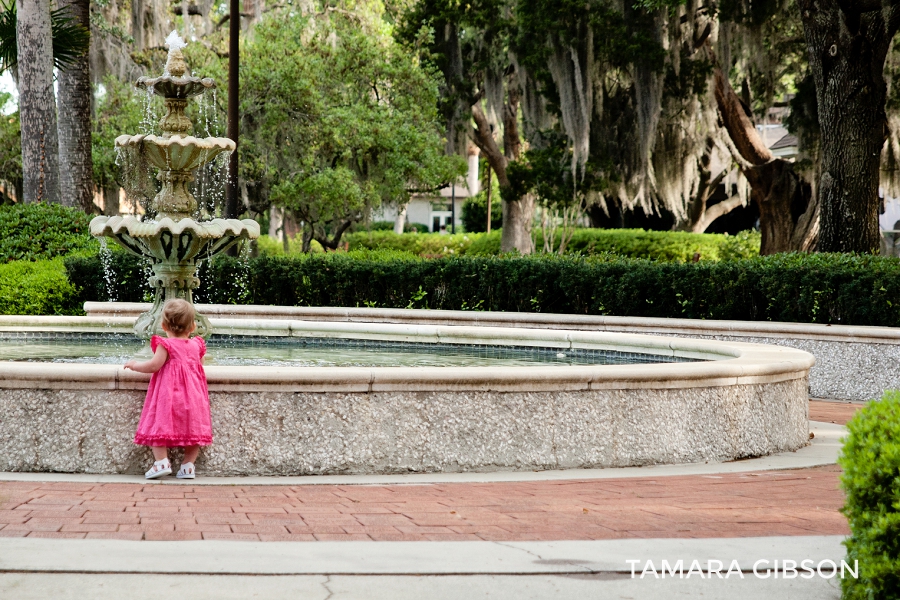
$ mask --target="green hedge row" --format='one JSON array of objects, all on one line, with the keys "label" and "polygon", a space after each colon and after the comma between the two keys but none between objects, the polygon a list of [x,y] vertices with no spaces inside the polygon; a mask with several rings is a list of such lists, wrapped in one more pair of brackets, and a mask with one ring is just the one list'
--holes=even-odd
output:
[{"label": "green hedge row", "polygon": [[[589,258],[568,256],[422,258],[394,252],[378,251],[322,254],[296,257],[262,257],[246,260],[219,256],[199,272],[203,287],[196,296],[198,302],[351,307],[359,306],[506,311],[712,319],[759,320],[889,326],[900,326],[900,263],[893,258],[832,254],[787,254],[732,261],[687,263],[635,260],[609,256]],[[105,300],[109,298],[99,258],[71,257],[65,261],[70,281],[81,289],[79,300]],[[120,301],[142,301],[146,275],[139,261],[113,252],[111,268],[116,297]]]},{"label": "green hedge row", "polygon": [[[743,232],[734,236],[719,234],[699,234],[683,232],[616,229],[577,229],[567,246],[567,253],[589,256],[608,253],[626,257],[682,262],[691,262],[697,254],[701,260],[733,260],[758,256],[760,241],[758,232]],[[391,231],[354,232],[344,238],[349,244],[350,250],[397,250],[428,257],[456,255],[495,255],[500,253],[500,232],[445,234],[395,234]],[[537,231],[536,236],[537,249],[543,248],[543,236]],[[554,248],[559,246],[558,233]]]},{"label": "green hedge row", "polygon": [[848,553],[847,563],[852,566],[858,560],[859,578],[846,577],[841,580],[844,600],[894,599],[900,597],[900,392],[889,390],[880,401],[871,403],[857,413],[848,424],[848,433],[839,462],[843,469],[842,482],[847,498],[843,512],[847,516],[852,534],[845,543]]}]

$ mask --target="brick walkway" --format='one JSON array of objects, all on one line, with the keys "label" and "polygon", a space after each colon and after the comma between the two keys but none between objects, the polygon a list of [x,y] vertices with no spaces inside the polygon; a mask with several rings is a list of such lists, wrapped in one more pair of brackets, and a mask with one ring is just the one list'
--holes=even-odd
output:
[{"label": "brick walkway", "polygon": [[819,401],[810,399],[809,404],[809,416],[810,420],[845,425],[856,412],[865,405],[861,403],[856,403],[825,401]]},{"label": "brick walkway", "polygon": [[95,484],[0,482],[0,536],[75,538],[109,538],[156,540],[217,539],[250,540],[412,540],[579,540],[666,537],[723,537],[848,534],[845,518],[838,512],[844,497],[838,486],[839,467],[831,466],[805,470],[589,481],[360,486],[322,485],[292,486],[183,486],[151,484]]}]

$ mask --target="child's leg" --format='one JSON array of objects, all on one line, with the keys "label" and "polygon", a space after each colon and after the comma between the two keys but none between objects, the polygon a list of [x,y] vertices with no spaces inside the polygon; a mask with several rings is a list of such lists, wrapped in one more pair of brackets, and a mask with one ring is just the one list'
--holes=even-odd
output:
[{"label": "child's leg", "polygon": [[151,447],[152,452],[154,457],[154,460],[158,461],[168,457],[167,447]]},{"label": "child's leg", "polygon": [[193,446],[186,446],[184,449],[184,457],[183,462],[188,463],[194,463],[199,455],[199,446],[195,445]]}]

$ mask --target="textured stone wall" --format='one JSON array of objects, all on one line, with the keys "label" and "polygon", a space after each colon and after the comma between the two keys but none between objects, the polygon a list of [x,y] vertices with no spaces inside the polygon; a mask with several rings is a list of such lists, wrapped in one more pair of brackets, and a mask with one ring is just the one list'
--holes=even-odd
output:
[{"label": "textured stone wall", "polygon": [[790,347],[808,352],[815,356],[816,362],[809,374],[809,395],[816,398],[822,398],[863,401],[881,397],[885,390],[900,389],[900,345],[778,337],[718,336],[686,335],[680,332],[676,337],[762,344]]},{"label": "textured stone wall", "polygon": [[[347,393],[232,392],[211,394],[215,445],[201,452],[198,469],[207,475],[277,475],[494,470],[523,470],[620,466],[729,460],[795,450],[808,443],[807,378],[780,382],[704,388],[607,390],[567,392],[411,392]],[[145,394],[140,391],[0,389],[0,471],[49,471],[109,473],[144,473],[151,461],[149,450],[131,443]]]}]

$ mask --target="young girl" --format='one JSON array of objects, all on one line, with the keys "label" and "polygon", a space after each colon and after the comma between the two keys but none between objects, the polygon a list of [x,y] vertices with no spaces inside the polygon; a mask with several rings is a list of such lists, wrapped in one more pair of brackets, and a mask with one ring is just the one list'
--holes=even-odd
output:
[{"label": "young girl", "polygon": [[151,347],[155,356],[146,362],[128,361],[124,368],[152,374],[146,398],[135,437],[135,444],[150,446],[155,460],[153,467],[145,473],[148,480],[158,478],[172,473],[168,455],[168,447],[184,447],[184,458],[176,477],[191,480],[195,477],[194,463],[199,453],[199,446],[212,444],[212,435],[207,384],[201,360],[206,352],[205,341],[200,337],[189,338],[195,327],[195,313],[192,305],[185,300],[175,299],[166,302],[163,308],[162,327],[168,337],[151,336]]}]

